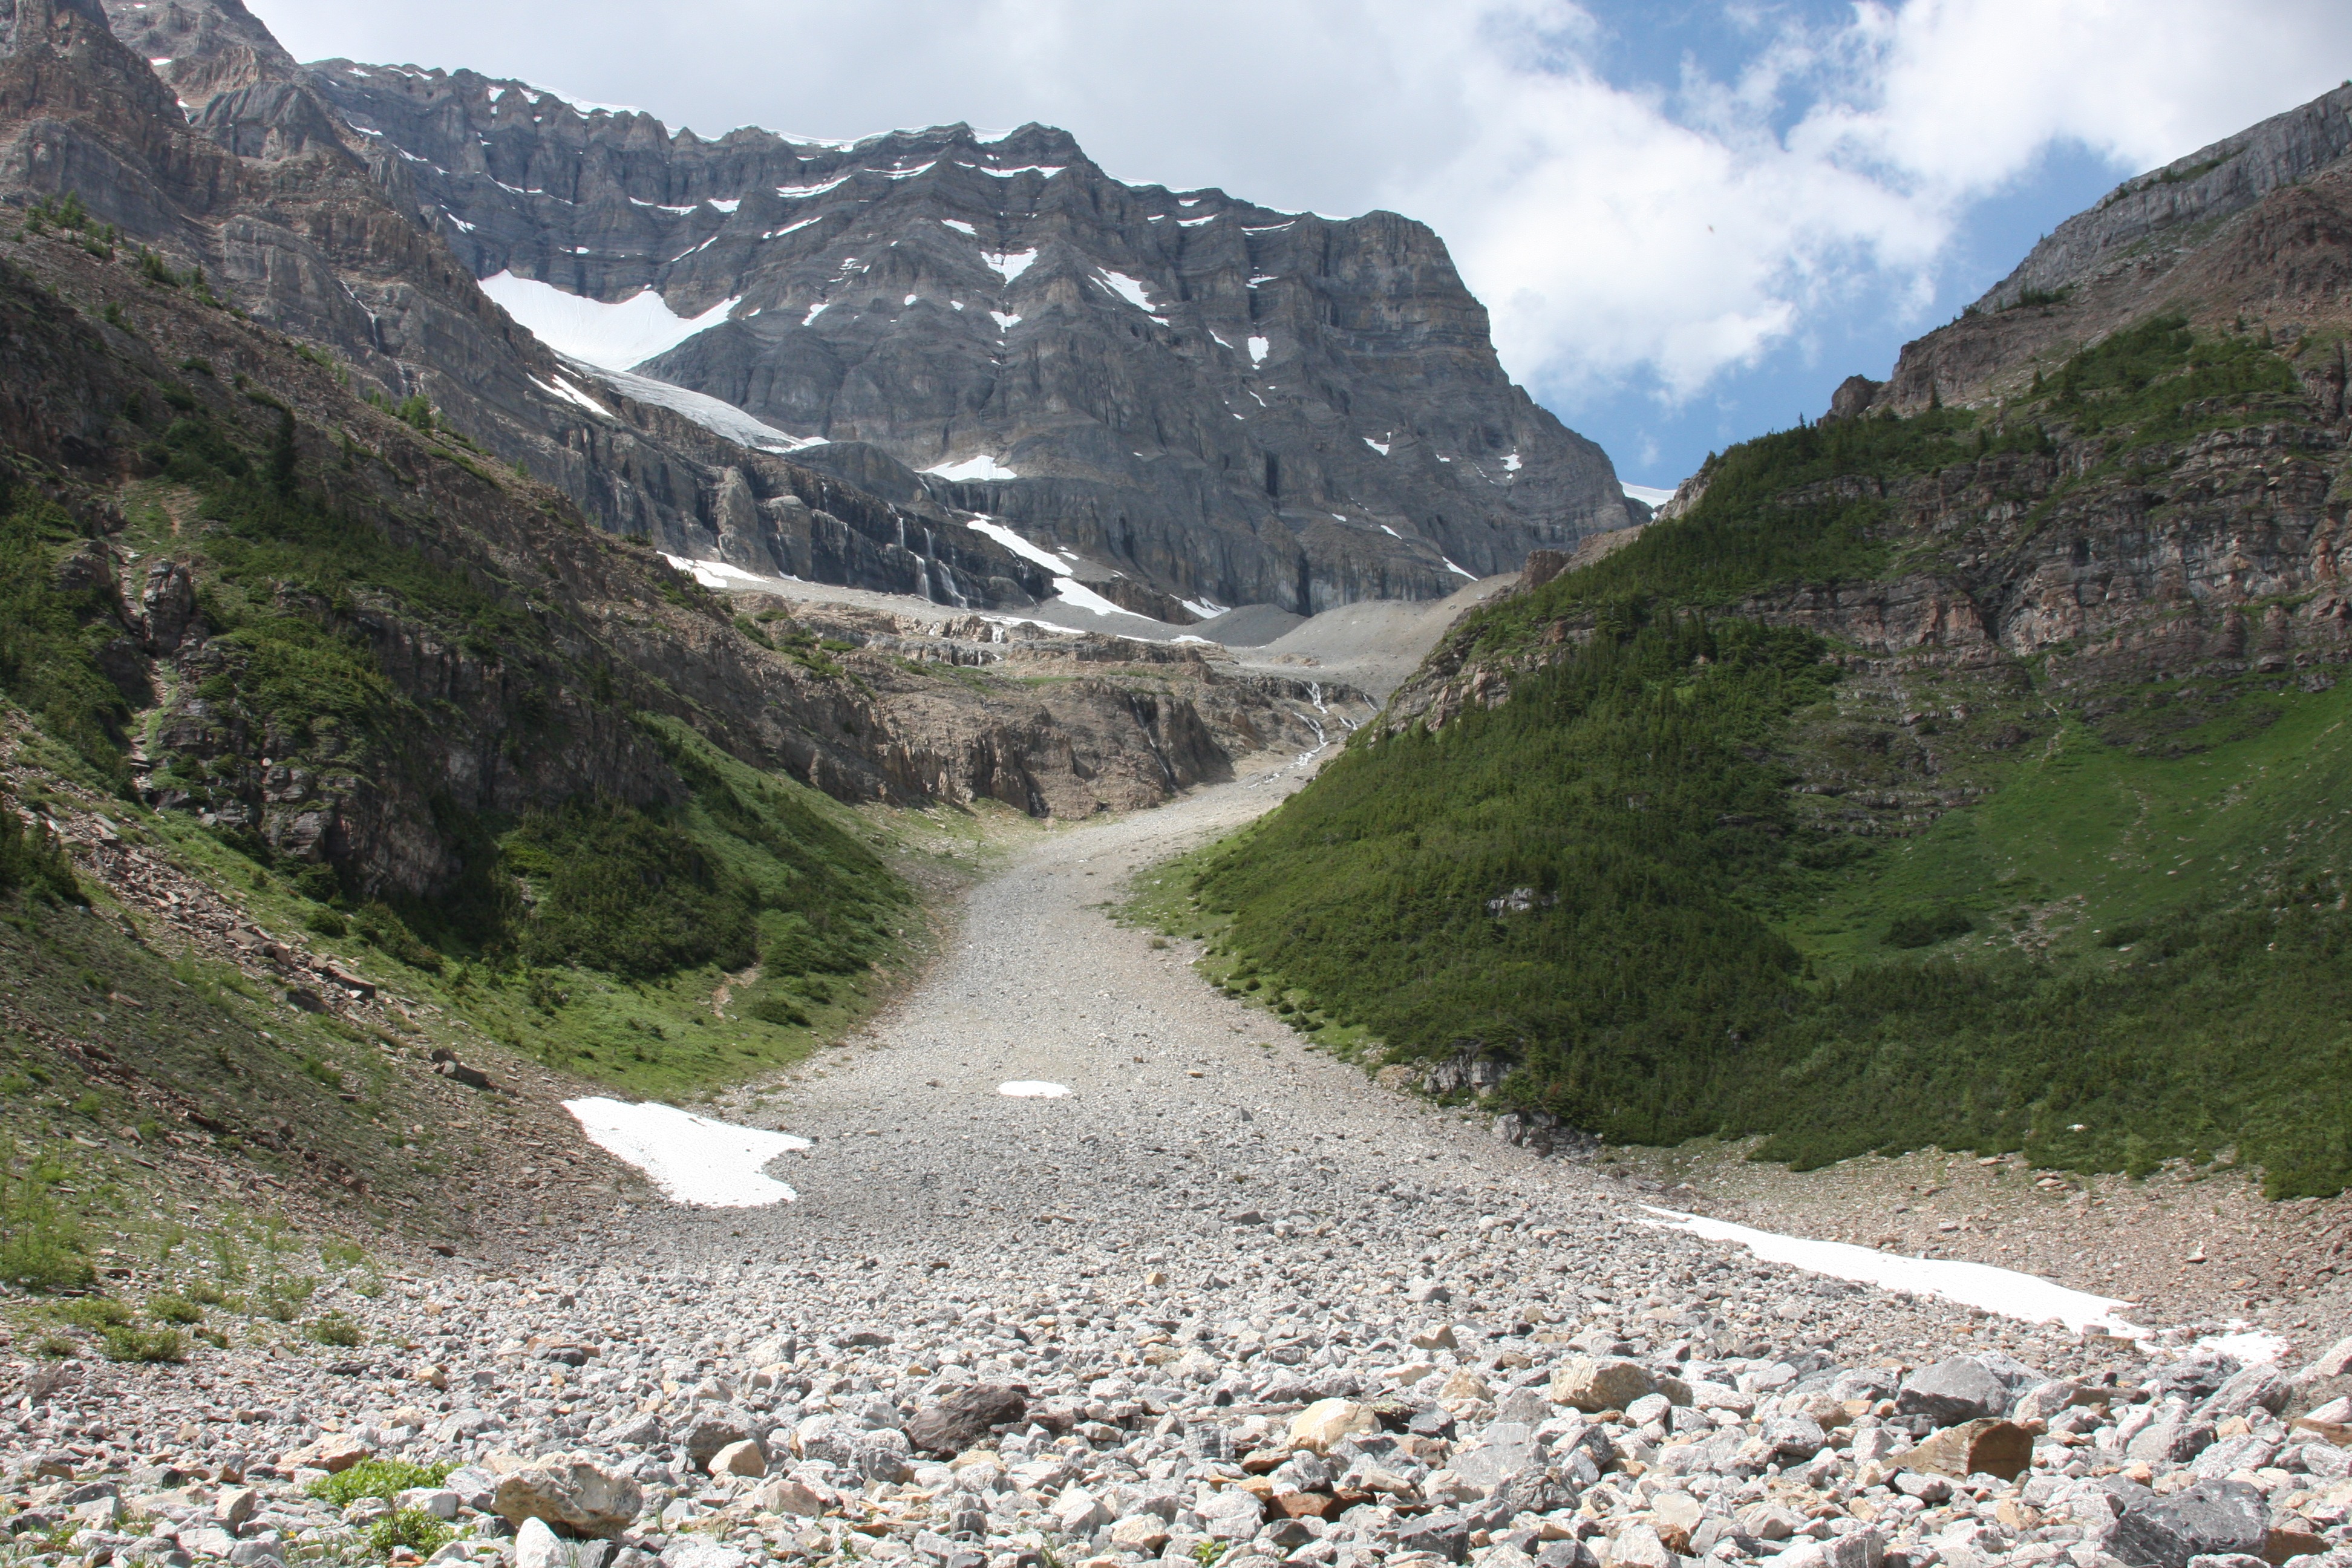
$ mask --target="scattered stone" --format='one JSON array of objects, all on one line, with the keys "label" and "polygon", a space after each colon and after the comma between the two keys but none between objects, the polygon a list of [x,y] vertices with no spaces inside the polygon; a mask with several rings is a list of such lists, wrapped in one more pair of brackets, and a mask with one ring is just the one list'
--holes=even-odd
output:
[{"label": "scattered stone", "polygon": [[614,1473],[581,1456],[559,1456],[520,1467],[499,1479],[491,1502],[496,1512],[518,1528],[527,1519],[537,1519],[590,1537],[613,1537],[635,1521],[643,1506],[643,1492],[636,1480]]}]

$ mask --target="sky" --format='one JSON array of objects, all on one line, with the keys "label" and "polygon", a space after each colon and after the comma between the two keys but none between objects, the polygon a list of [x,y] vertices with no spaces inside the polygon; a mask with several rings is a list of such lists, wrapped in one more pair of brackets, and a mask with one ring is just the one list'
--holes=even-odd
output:
[{"label": "sky", "polygon": [[711,136],[740,124],[831,139],[957,121],[997,130],[1033,121],[1066,127],[1116,177],[1182,189],[1211,185],[1277,208],[1347,216],[1384,207],[1430,223],[1491,315],[1504,366],[1545,405],[1608,450],[1627,481],[1670,488],[1715,449],[1819,413],[1848,374],[1886,374],[1902,343],[1947,321],[2012,268],[2040,236],[2130,174],[2173,160],[2352,79],[2352,6],[2336,0],[1187,0],[1180,4],[1080,0],[415,0],[363,7],[343,0],[247,0],[297,57],[472,68],[649,112]]}]

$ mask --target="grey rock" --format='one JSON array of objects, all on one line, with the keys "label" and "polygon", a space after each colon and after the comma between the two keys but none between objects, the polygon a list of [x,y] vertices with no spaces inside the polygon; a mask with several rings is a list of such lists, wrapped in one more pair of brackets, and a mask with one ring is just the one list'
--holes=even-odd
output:
[{"label": "grey rock", "polygon": [[905,1429],[913,1450],[952,1455],[977,1444],[993,1426],[1020,1420],[1029,1405],[1025,1390],[1003,1385],[979,1384],[950,1394],[938,1404],[917,1412]]},{"label": "grey rock", "polygon": [[1956,1356],[1920,1369],[1905,1381],[1896,1400],[1900,1412],[1925,1415],[1939,1426],[1955,1425],[1970,1420],[2004,1415],[2011,1399],[2007,1384],[1978,1359]]},{"label": "grey rock", "polygon": [[2108,1550],[2132,1568],[2187,1568],[2193,1557],[2224,1553],[2261,1554],[2268,1535],[2267,1510],[2260,1492],[2242,1482],[2203,1480],[2167,1497],[2146,1494],[2127,1500],[2109,1539]]},{"label": "grey rock", "polygon": [[1436,1510],[1402,1523],[1396,1535],[1399,1552],[1430,1552],[1454,1563],[1461,1563],[1467,1554],[1470,1527],[1464,1516],[1451,1510]]}]

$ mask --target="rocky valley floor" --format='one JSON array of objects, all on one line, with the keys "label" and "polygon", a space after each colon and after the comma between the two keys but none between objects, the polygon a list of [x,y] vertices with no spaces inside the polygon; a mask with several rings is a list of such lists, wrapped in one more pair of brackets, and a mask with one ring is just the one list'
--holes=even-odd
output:
[{"label": "rocky valley floor", "polygon": [[[228,1342],[174,1365],[42,1359],[25,1336],[0,1436],[19,1562],[511,1560],[520,1568],[730,1568],[772,1558],[974,1568],[1241,1564],[1674,1568],[1699,1557],[1815,1568],[2069,1563],[2077,1568],[2352,1563],[2351,1328],[2328,1299],[2289,1291],[2285,1356],[2248,1367],[2195,1342],[2231,1326],[2204,1302],[2140,1301],[2146,1342],[2013,1321],[1790,1270],[1654,1225],[1658,1177],[1525,1154],[1469,1117],[1382,1089],[1198,980],[1187,942],[1118,925],[1107,913],[1132,870],[1253,816],[1305,776],[1294,764],[1145,812],[1031,834],[976,888],[930,973],[865,1032],[800,1069],[701,1109],[813,1141],[772,1168],[799,1196],[766,1208],[677,1207],[584,1142],[550,1154],[608,1174],[625,1198],[611,1209],[488,1209],[483,1256],[345,1267],[310,1301],[314,1336],[213,1309]],[[126,1268],[109,1292],[133,1303],[188,1279]],[[1065,1085],[1061,1098],[1008,1098],[1003,1083]]]}]

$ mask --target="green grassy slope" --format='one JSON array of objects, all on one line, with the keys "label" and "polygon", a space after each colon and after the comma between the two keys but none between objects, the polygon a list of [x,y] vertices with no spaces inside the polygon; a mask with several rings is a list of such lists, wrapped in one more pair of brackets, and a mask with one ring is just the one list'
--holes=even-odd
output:
[{"label": "green grassy slope", "polygon": [[[1211,971],[1236,992],[1261,996],[1336,1048],[1396,1060],[1486,1047],[1518,1063],[1503,1093],[1620,1142],[1764,1132],[1766,1154],[1805,1163],[1925,1144],[2026,1151],[2049,1164],[2139,1171],[2170,1156],[2260,1162],[2274,1194],[2334,1192],[2352,1178],[2352,928],[2343,879],[2352,853],[2352,689],[2278,676],[2145,680],[2058,691],[2042,661],[1923,667],[1905,674],[1904,696],[1949,719],[1896,723],[1822,638],[1738,618],[1741,602],[1787,584],[1867,580],[1923,563],[1936,547],[1899,530],[1880,486],[1994,452],[2084,454],[2040,504],[2169,472],[2195,433],[2278,417],[2293,383],[2279,359],[2252,342],[2200,342],[2161,321],[2082,355],[2035,408],[1993,419],[1954,410],[1786,432],[1727,453],[1699,507],[1598,564],[1502,605],[1456,634],[1465,662],[1519,668],[1507,703],[1357,743],[1265,822],[1163,874],[1154,897],[1162,921],[1217,934]],[[1853,777],[1945,791],[1931,824],[1900,831],[1857,824],[1839,798]],[[1548,629],[1566,623],[1585,636],[1523,672]]]}]

